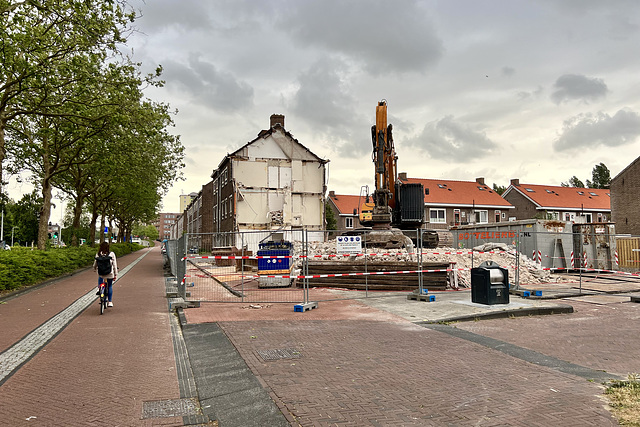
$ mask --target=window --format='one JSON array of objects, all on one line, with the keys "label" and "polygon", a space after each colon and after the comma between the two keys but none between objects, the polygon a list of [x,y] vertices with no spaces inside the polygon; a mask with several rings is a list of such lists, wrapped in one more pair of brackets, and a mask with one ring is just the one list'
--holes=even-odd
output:
[{"label": "window", "polygon": [[532,189],[530,188],[526,188],[524,189],[528,192],[532,192],[530,193],[536,192]]},{"label": "window", "polygon": [[475,211],[476,215],[476,222],[479,223],[488,223],[488,211],[486,210],[477,210]]},{"label": "window", "polygon": [[430,223],[446,223],[445,209],[430,209]]},{"label": "window", "polygon": [[590,192],[588,193],[592,196],[598,196],[598,194],[594,192]]},{"label": "window", "polygon": [[499,210],[495,210],[494,212],[495,218],[495,222],[498,223],[501,221],[501,211]]},{"label": "window", "polygon": [[353,228],[353,217],[345,217],[345,228]]},{"label": "window", "polygon": [[547,214],[547,219],[550,220],[559,220],[560,218],[560,213],[556,211],[548,211]]},{"label": "window", "polygon": [[592,215],[591,213],[587,213],[586,215],[585,213],[586,221],[587,223],[591,223],[592,221]]}]

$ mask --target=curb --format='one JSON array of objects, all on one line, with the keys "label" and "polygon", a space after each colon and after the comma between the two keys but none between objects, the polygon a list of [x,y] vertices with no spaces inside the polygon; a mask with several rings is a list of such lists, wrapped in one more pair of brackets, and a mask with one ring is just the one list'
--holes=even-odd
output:
[{"label": "curb", "polygon": [[418,325],[435,324],[454,322],[474,321],[496,319],[514,317],[521,317],[539,315],[566,314],[575,312],[572,305],[560,304],[553,307],[535,307],[518,309],[516,310],[481,313],[470,315],[456,316],[435,320],[411,322]]}]

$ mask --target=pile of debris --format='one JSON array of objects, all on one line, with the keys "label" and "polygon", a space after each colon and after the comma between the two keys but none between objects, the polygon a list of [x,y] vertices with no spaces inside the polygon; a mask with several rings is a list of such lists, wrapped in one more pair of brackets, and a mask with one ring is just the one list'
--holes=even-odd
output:
[{"label": "pile of debris", "polygon": [[[432,249],[423,249],[421,262],[425,264],[436,263],[445,263],[457,270],[458,283],[459,287],[470,287],[471,267],[477,267],[484,261],[491,260],[509,271],[509,281],[515,284],[516,274],[516,254],[515,247],[502,244],[489,243],[469,249],[459,249],[443,247]],[[557,283],[566,280],[561,276],[552,275],[550,271],[541,269],[540,265],[521,253],[519,259],[519,284]],[[308,242],[308,261],[321,261],[321,260],[362,265],[363,255],[336,255],[336,242]],[[385,263],[397,263],[400,268],[403,264],[412,265],[419,261],[419,255],[415,250],[367,248],[367,259],[370,264]],[[301,271],[304,258],[294,258],[294,270]],[[294,242],[294,254],[301,254],[302,246],[300,242]]]}]

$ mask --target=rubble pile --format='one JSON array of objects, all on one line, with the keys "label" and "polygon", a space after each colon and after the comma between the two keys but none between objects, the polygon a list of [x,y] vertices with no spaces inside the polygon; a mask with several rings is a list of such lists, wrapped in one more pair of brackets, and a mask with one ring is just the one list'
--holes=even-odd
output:
[{"label": "rubble pile", "polygon": [[[515,247],[502,244],[486,244],[469,249],[458,249],[447,247],[440,247],[433,249],[422,249],[422,262],[455,263],[452,268],[457,269],[458,283],[460,287],[470,287],[471,267],[477,267],[484,261],[490,260],[509,270],[509,282],[515,283],[516,264]],[[563,281],[562,277],[553,275],[547,270],[540,269],[540,265],[521,253],[519,259],[520,267],[519,284],[557,283]],[[342,255],[336,256],[336,242],[308,242],[309,260],[330,260],[339,262],[352,263],[362,262],[363,256],[353,255],[346,256]],[[396,262],[400,264],[418,261],[418,255],[414,249],[389,249],[367,248],[368,263],[385,262]],[[302,242],[294,242],[294,254],[302,254]],[[303,258],[294,258],[294,269],[301,269]]]}]

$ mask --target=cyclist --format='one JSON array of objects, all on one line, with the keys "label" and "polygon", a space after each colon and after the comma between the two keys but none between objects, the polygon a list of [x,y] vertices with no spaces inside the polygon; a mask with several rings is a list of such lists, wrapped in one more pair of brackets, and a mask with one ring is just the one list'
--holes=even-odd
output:
[{"label": "cyclist", "polygon": [[115,253],[111,251],[108,242],[101,243],[93,264],[94,271],[97,271],[99,277],[98,282],[98,286],[104,282],[107,283],[108,307],[113,307],[112,298],[112,286],[117,277],[118,271],[117,263]]}]

